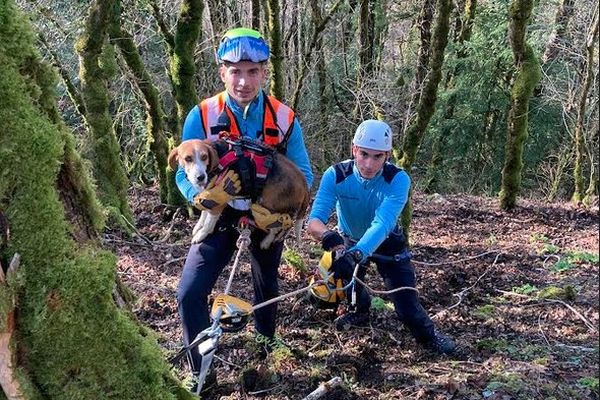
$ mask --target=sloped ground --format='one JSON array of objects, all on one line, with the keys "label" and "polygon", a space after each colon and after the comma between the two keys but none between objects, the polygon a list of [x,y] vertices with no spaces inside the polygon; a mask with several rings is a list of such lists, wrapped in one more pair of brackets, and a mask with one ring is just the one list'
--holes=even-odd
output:
[{"label": "sloped ground", "polygon": [[[344,385],[329,392],[325,399],[598,399],[599,223],[597,206],[593,211],[557,204],[547,204],[523,200],[519,208],[509,213],[498,210],[496,199],[459,195],[445,197],[416,195],[412,232],[413,253],[418,275],[418,287],[423,304],[441,329],[456,339],[460,350],[451,357],[439,357],[419,347],[398,321],[392,309],[384,303],[372,312],[371,326],[347,332],[335,332],[332,322],[336,315],[332,311],[314,310],[302,295],[282,301],[279,308],[279,334],[291,350],[291,354],[279,351],[265,357],[254,341],[252,322],[242,332],[223,335],[214,362],[219,382],[202,397],[209,399],[302,399],[322,382],[336,376],[342,378]],[[106,234],[106,242],[119,256],[119,275],[137,296],[133,312],[156,332],[166,356],[174,354],[182,344],[175,295],[194,220],[188,219],[184,211],[173,212],[158,203],[156,192],[132,188],[131,199],[141,237],[127,239],[115,234]],[[317,244],[305,236],[300,246],[290,240],[289,247],[298,251],[306,267],[303,271],[284,262],[280,269],[281,293],[288,293],[306,286],[318,259]],[[252,301],[250,267],[244,260],[233,284],[233,295]],[[373,289],[383,289],[379,276],[372,272],[366,278]],[[215,291],[224,290],[229,272],[227,268]],[[176,366],[176,372],[183,378],[187,368],[183,364]]]}]

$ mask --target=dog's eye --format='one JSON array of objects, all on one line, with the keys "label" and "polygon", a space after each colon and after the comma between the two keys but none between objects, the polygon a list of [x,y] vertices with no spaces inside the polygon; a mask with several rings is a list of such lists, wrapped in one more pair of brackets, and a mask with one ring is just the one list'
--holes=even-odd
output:
[{"label": "dog's eye", "polygon": [[208,159],[208,155],[206,154],[202,154],[200,158],[203,162],[207,160]]},{"label": "dog's eye", "polygon": [[193,161],[193,157],[191,156],[187,156],[184,158],[185,162],[190,163]]}]

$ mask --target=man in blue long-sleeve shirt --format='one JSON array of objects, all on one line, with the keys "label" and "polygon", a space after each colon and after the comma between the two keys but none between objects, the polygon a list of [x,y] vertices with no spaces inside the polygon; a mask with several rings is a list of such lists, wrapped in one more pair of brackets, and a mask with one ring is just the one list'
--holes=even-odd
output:
[{"label": "man in blue long-sleeve shirt", "polygon": [[[415,271],[410,261],[411,256],[401,226],[396,222],[408,199],[410,179],[406,172],[388,161],[392,145],[392,130],[384,121],[366,120],[360,124],[353,139],[352,153],[354,158],[329,167],[324,173],[309,216],[308,231],[316,239],[321,241],[324,250],[342,253],[332,264],[334,276],[346,282],[350,281],[356,264],[360,264],[359,278],[364,278],[369,261],[375,262],[388,290],[404,287],[414,288],[416,283]],[[448,354],[454,351],[455,345],[450,338],[435,330],[433,323],[420,303],[415,290],[401,290],[392,294],[395,309],[398,316],[419,343],[441,354]],[[336,319],[336,328],[342,330],[369,323],[370,295],[360,284],[356,284],[357,301],[356,308]],[[326,224],[335,208],[339,232],[327,229]]]},{"label": "man in blue long-sleeve shirt", "polygon": [[[275,148],[297,165],[305,177],[308,188],[312,183],[313,177],[299,122],[290,108],[262,91],[267,75],[267,61],[269,57],[269,48],[259,32],[245,28],[237,28],[226,32],[217,52],[220,64],[219,73],[226,90],[213,97],[204,100],[190,111],[184,123],[182,139],[218,139],[220,132],[225,131],[234,136],[258,139]],[[209,326],[209,317],[207,299],[221,272],[232,258],[239,234],[236,229],[240,217],[253,215],[256,225],[261,227],[249,200],[233,198],[229,201],[214,229],[201,243],[192,245],[187,256],[177,294],[179,312],[183,325],[184,344],[188,345],[200,332]],[[283,242],[274,242],[269,249],[261,249],[259,244],[267,233],[257,229],[251,235],[250,251],[255,303],[260,303],[278,296],[278,269],[282,254]],[[257,334],[267,347],[274,347],[279,343],[275,336],[277,303],[255,310],[254,318]],[[176,175],[176,182],[181,192],[189,202],[198,206],[199,192],[188,180],[184,170],[180,168]],[[197,351],[191,351],[189,357],[193,374],[199,376],[202,358]],[[228,194],[221,190],[220,196]]]}]

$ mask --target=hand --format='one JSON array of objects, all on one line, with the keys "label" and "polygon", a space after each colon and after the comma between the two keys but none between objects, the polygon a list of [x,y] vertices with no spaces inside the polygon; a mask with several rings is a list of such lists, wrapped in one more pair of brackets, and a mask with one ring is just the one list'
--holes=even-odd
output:
[{"label": "hand", "polygon": [[205,190],[198,194],[194,199],[194,206],[202,210],[210,210],[217,206],[225,204],[241,191],[241,186],[240,180],[238,174],[231,170],[223,176],[223,178],[217,181],[218,176],[212,179],[207,186]]},{"label": "hand", "polygon": [[266,231],[271,229],[278,228],[284,230],[288,230],[293,226],[293,222],[289,214],[283,213],[273,213],[267,209],[263,207],[258,204],[252,204],[251,209],[252,215],[255,223],[257,227],[261,229]]},{"label": "hand", "polygon": [[342,236],[338,232],[331,230],[327,230],[321,237],[321,242],[322,248],[326,251],[330,251],[339,246],[344,246],[344,240]]},{"label": "hand", "polygon": [[363,256],[361,250],[354,250],[350,251],[345,251],[340,257],[333,261],[331,268],[334,274],[334,279],[350,280],[354,272],[356,265],[357,264],[362,261]]}]

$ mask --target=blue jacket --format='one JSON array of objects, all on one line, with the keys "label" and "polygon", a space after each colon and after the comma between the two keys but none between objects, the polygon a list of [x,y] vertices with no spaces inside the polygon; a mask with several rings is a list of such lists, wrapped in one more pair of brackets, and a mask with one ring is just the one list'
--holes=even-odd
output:
[{"label": "blue jacket", "polygon": [[308,219],[317,219],[326,224],[335,207],[340,231],[357,243],[352,249],[359,249],[365,257],[372,255],[379,246],[396,227],[398,218],[408,199],[410,184],[410,178],[404,170],[388,162],[385,163],[381,171],[374,177],[370,179],[362,178],[353,160],[346,160],[327,169],[323,176]]},{"label": "blue jacket", "polygon": [[[231,100],[228,94],[226,97],[226,102],[234,114],[241,134],[252,139],[256,139],[258,134],[262,131],[263,127],[264,93],[261,91],[255,100],[244,109]],[[309,188],[311,187],[313,180],[313,176],[308,156],[304,142],[301,127],[296,117],[293,128],[288,139],[286,157],[296,164],[304,175]],[[199,107],[198,105],[191,109],[187,116],[183,126],[182,141],[190,139],[205,139],[206,137],[201,121]],[[186,199],[191,203],[198,193],[188,180],[183,168],[179,167],[176,176],[176,182],[179,189]]]}]

